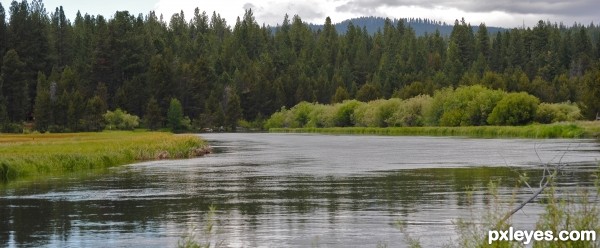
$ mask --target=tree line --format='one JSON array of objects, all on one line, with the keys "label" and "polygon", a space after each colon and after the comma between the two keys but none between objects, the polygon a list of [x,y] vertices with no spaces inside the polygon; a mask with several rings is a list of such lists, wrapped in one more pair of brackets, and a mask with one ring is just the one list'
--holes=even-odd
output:
[{"label": "tree line", "polygon": [[143,126],[155,129],[169,126],[168,111],[174,99],[180,103],[183,116],[179,121],[189,128],[220,127],[235,129],[240,119],[258,123],[284,106],[290,107],[302,102],[334,103],[349,99],[365,101],[395,97],[406,99],[422,94],[432,95],[438,89],[478,84],[489,88],[511,92],[524,91],[548,103],[570,102],[578,104],[586,118],[593,118],[600,109],[600,27],[593,24],[586,26],[576,24],[570,27],[541,21],[533,28],[517,28],[489,34],[484,23],[479,25],[476,32],[465,20],[456,21],[449,37],[436,32],[418,36],[414,29],[401,20],[395,24],[387,18],[381,30],[372,35],[364,28],[349,23],[345,33],[338,32],[328,17],[320,30],[314,30],[298,16],[284,16],[282,24],[275,28],[258,24],[251,9],[230,26],[218,13],[208,14],[197,9],[189,19],[182,12],[172,15],[168,20],[153,13],[133,15],[126,11],[117,11],[112,18],[78,13],[73,22],[65,17],[63,6],[48,12],[41,0],[12,2],[7,12],[0,3],[0,123],[4,132],[20,128],[25,123],[34,123],[34,128],[40,131],[84,131],[102,129],[104,113],[118,109],[139,117]]}]

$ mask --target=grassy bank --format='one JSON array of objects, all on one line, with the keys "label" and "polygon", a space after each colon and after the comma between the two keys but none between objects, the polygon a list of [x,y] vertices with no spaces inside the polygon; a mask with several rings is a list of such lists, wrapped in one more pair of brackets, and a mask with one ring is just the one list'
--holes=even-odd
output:
[{"label": "grassy bank", "polygon": [[141,161],[147,160],[175,158],[186,158],[205,154],[207,145],[196,136],[174,135],[169,133],[149,132],[115,132],[63,134],[20,134],[14,135],[0,134],[0,182],[6,182],[21,178],[34,177],[45,177],[58,176],[64,174],[99,169]]},{"label": "grassy bank", "polygon": [[539,124],[524,126],[479,126],[457,127],[389,127],[385,128],[363,127],[344,127],[322,128],[271,128],[268,132],[293,133],[312,133],[335,134],[379,135],[400,136],[461,136],[483,138],[596,138],[600,137],[600,122],[576,122],[572,123]]}]

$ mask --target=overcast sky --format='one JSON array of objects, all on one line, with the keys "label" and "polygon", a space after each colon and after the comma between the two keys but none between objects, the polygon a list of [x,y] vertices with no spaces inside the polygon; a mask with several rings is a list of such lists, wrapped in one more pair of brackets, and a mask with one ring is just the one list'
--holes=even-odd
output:
[{"label": "overcast sky", "polygon": [[[395,18],[414,17],[428,18],[453,23],[455,19],[465,18],[467,22],[476,25],[482,22],[489,26],[514,27],[525,25],[532,26],[536,24],[538,20],[549,20],[553,22],[563,23],[569,26],[575,22],[586,24],[595,23],[600,23],[600,1],[596,0],[418,0],[303,0],[299,1],[285,0],[224,0],[216,1],[194,0],[43,0],[44,4],[49,12],[62,4],[69,19],[74,19],[77,10],[94,15],[100,14],[110,18],[116,10],[127,10],[135,14],[143,13],[144,15],[153,10],[163,15],[167,21],[173,13],[184,10],[187,19],[192,18],[193,10],[197,7],[211,15],[214,10],[227,20],[228,24],[232,26],[238,16],[243,16],[245,9],[251,7],[259,24],[276,25],[282,22],[283,16],[287,13],[291,16],[298,14],[304,21],[321,24],[329,15],[334,23],[355,17],[368,16],[375,16]],[[0,0],[8,15],[11,0]]]}]

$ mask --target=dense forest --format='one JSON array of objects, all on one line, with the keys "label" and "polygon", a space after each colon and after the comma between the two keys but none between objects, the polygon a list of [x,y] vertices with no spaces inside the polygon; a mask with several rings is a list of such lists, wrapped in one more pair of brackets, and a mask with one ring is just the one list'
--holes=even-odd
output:
[{"label": "dense forest", "polygon": [[574,102],[578,104],[586,118],[594,118],[600,110],[600,26],[576,24],[570,27],[541,21],[531,28],[518,28],[490,33],[483,23],[476,30],[464,20],[456,21],[449,36],[436,32],[419,35],[401,19],[396,24],[387,18],[380,30],[371,35],[365,28],[349,23],[345,33],[338,32],[330,19],[326,19],[321,29],[315,30],[298,16],[285,17],[277,29],[258,24],[250,9],[234,23],[229,25],[218,13],[208,14],[197,9],[192,17],[184,16],[183,11],[166,19],[153,13],[133,15],[126,11],[117,11],[112,18],[78,13],[73,21],[66,18],[62,6],[48,12],[41,0],[13,1],[7,11],[0,4],[0,123],[4,132],[17,130],[27,123],[33,123],[35,130],[52,132],[98,130],[104,129],[102,116],[109,110],[119,109],[140,117],[144,126],[154,129],[169,125],[168,113],[174,102],[180,115],[189,117],[187,125],[194,128],[217,127],[235,128],[240,119],[259,123],[284,106],[291,107],[302,101],[325,103],[341,102],[346,99],[365,101],[395,97],[406,99],[422,94],[432,95],[438,89],[478,84],[491,89],[513,92],[524,91],[548,103]]}]

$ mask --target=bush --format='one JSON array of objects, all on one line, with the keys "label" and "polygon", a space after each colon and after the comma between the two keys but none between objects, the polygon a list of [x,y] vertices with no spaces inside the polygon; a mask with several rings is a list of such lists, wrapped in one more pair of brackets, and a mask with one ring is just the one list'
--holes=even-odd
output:
[{"label": "bush", "polygon": [[448,88],[438,91],[434,95],[430,110],[427,111],[427,123],[431,125],[450,126],[477,126],[486,124],[488,116],[496,105],[496,103],[502,99],[505,93],[499,90],[491,90],[476,84],[476,86],[460,87],[455,90]]},{"label": "bush", "polygon": [[488,118],[488,123],[494,125],[524,125],[533,121],[535,117],[539,103],[539,99],[526,93],[523,92],[519,93],[510,93],[500,100]]},{"label": "bush", "polygon": [[309,116],[313,108],[313,104],[306,102],[301,102],[295,106],[290,110],[292,114],[292,122],[290,123],[291,127],[295,128],[304,127],[309,121]]},{"label": "bush", "polygon": [[555,122],[568,121],[573,121],[581,119],[582,117],[579,107],[575,104],[569,102],[564,103],[541,103],[538,108],[536,114],[535,121],[537,122],[546,124]]},{"label": "bush", "polygon": [[390,126],[403,126],[407,127],[424,126],[425,124],[425,113],[431,108],[432,98],[427,95],[421,95],[405,100],[404,100],[399,110],[392,117],[388,119]]},{"label": "bush", "polygon": [[345,127],[354,126],[355,124],[354,111],[361,105],[365,103],[354,100],[349,100],[342,103],[334,105],[333,124],[337,127]]},{"label": "bush", "polygon": [[22,127],[24,126],[16,123],[7,123],[3,125],[1,125],[1,129],[0,132],[5,133],[23,133],[24,128]]},{"label": "bush", "polygon": [[402,100],[395,98],[387,100],[377,100],[369,102],[366,104],[362,104],[354,110],[354,118],[356,126],[371,127],[386,127],[390,125],[390,118],[396,114],[400,109],[402,104]]},{"label": "bush", "polygon": [[118,108],[114,111],[108,111],[103,115],[105,122],[106,120],[107,125],[106,127],[110,130],[132,130],[139,126],[139,117],[134,115],[128,114],[127,112]]},{"label": "bush", "polygon": [[286,115],[287,115],[289,110],[288,110],[284,107],[282,107],[279,112],[277,112],[273,113],[269,119],[265,122],[264,127],[266,129],[275,128],[279,128],[288,127],[288,126],[286,122]]}]

